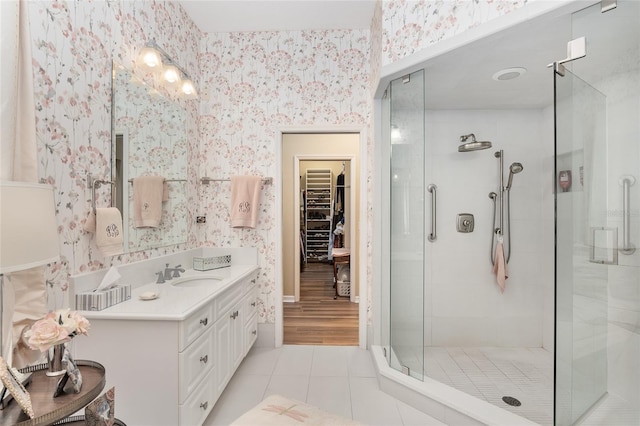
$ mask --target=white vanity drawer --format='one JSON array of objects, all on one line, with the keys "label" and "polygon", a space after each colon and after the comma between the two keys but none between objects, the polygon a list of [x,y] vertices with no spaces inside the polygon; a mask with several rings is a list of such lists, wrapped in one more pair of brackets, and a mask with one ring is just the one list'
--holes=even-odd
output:
[{"label": "white vanity drawer", "polygon": [[246,354],[256,340],[258,331],[257,332],[258,325],[257,318],[257,314],[254,313],[253,315],[249,316],[245,324],[244,341],[244,353]]},{"label": "white vanity drawer", "polygon": [[209,304],[202,308],[184,321],[180,322],[179,339],[179,352],[181,352],[192,342],[206,330],[210,328],[214,322],[214,318],[212,304]]},{"label": "white vanity drawer", "polygon": [[191,393],[198,385],[204,376],[215,367],[214,337],[210,331],[202,335],[183,352],[179,353],[179,402],[183,403]]},{"label": "white vanity drawer", "polygon": [[249,318],[257,312],[257,290],[254,289],[248,293],[244,302],[244,308],[243,310],[244,314],[245,322],[248,322]]},{"label": "white vanity drawer", "polygon": [[211,411],[217,399],[214,383],[215,371],[215,367],[205,378],[196,388],[190,396],[184,403],[179,405],[179,424],[183,426],[202,425],[207,416]]},{"label": "white vanity drawer", "polygon": [[230,307],[234,306],[241,299],[245,292],[244,282],[236,285],[224,291],[221,295],[216,297],[213,304],[216,315],[216,321],[225,314],[226,314]]},{"label": "white vanity drawer", "polygon": [[245,281],[245,291],[248,292],[252,290],[257,287],[257,277],[255,274],[254,276],[250,278]]}]

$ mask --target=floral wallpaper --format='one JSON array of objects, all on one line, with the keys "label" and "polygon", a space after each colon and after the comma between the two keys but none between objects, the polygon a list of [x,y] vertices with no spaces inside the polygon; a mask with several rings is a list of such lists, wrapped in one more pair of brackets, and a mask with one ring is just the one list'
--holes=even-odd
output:
[{"label": "floral wallpaper", "polygon": [[[93,235],[85,232],[82,228],[89,210],[91,195],[86,181],[89,173],[98,178],[111,179],[111,95],[112,59],[132,69],[136,53],[148,39],[154,38],[173,58],[192,74],[197,75],[197,45],[201,33],[175,1],[58,1],[29,1],[29,17],[32,42],[38,147],[39,176],[56,188],[57,214],[60,238],[61,260],[46,272],[49,291],[49,305],[51,309],[67,305],[68,275],[106,268],[112,264],[125,263],[193,247],[197,241],[190,228],[188,243],[159,249],[142,251],[104,259],[96,248]],[[197,102],[180,100],[187,110],[188,152],[197,154]],[[97,206],[109,206],[111,195],[107,185],[97,190]],[[187,188],[187,206],[197,205],[195,188]],[[194,179],[197,172],[197,158],[190,158],[188,176]],[[193,216],[195,207],[189,207],[188,215]]]},{"label": "floral wallpaper", "polygon": [[[201,80],[201,139],[200,162],[202,175],[225,178],[233,175],[252,174],[264,176],[276,176],[278,129],[287,126],[356,124],[364,128],[371,122],[372,100],[371,92],[370,39],[369,30],[337,30],[333,31],[296,31],[208,34],[201,43],[200,54]],[[282,230],[275,228],[277,200],[273,185],[263,186],[258,227],[254,229],[236,229],[229,226],[229,210],[230,186],[227,181],[201,187],[201,214],[207,214],[207,222],[199,233],[200,241],[206,245],[225,246],[254,246],[258,248],[261,269],[258,281],[260,294],[259,316],[261,322],[275,323],[275,296],[275,268],[281,253],[276,252],[275,242]]]},{"label": "floral wallpaper", "polygon": [[[32,41],[40,176],[55,187],[62,260],[47,272],[51,309],[65,305],[68,276],[203,245],[214,246],[256,246],[259,252],[261,301],[260,322],[275,322],[275,267],[279,254],[274,251],[279,230],[275,229],[276,196],[273,186],[264,186],[259,224],[256,229],[236,229],[229,227],[229,183],[223,182],[201,185],[194,184],[202,176],[225,178],[237,173],[275,176],[277,129],[286,126],[357,124],[368,130],[367,190],[369,198],[365,230],[373,232],[374,139],[373,97],[381,67],[453,35],[524,5],[526,0],[378,1],[370,30],[292,31],[202,34],[175,0],[126,1],[122,0],[98,1],[29,1]],[[91,200],[86,175],[104,178],[111,177],[111,59],[134,70],[136,51],[152,38],[194,77],[200,93],[200,101],[175,100],[186,108],[188,157],[186,194],[187,242],[158,249],[150,249],[105,259],[98,253],[92,235],[82,231]],[[108,186],[97,190],[97,205],[110,205]],[[369,282],[373,263],[371,246],[366,253]],[[194,225],[195,214],[207,214],[207,224]]]},{"label": "floral wallpaper", "polygon": [[425,48],[432,44],[460,33],[495,18],[513,11],[523,6],[528,0],[383,0],[383,6],[382,65],[387,65]]}]

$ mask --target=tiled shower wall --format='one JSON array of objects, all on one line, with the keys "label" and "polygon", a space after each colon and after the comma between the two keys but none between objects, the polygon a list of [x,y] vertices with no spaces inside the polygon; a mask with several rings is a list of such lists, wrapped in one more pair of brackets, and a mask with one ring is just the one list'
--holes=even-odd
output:
[{"label": "tiled shower wall", "polygon": [[[426,115],[427,182],[438,185],[438,239],[427,247],[425,303],[425,344],[436,346],[465,346],[542,347],[545,335],[552,336],[554,323],[545,321],[545,317],[553,317],[553,304],[547,301],[553,294],[553,243],[553,153],[552,122],[544,110],[448,110],[444,111],[428,111]],[[499,188],[499,162],[493,153],[503,149],[505,186],[511,162],[521,162],[524,167],[524,171],[514,176],[511,194],[511,254],[505,291],[501,294],[492,270],[490,252],[492,233],[493,204],[488,195]],[[492,149],[463,153],[457,151],[459,136],[473,132],[478,139],[493,141]],[[473,213],[476,227],[472,233],[459,233],[456,229],[456,218],[459,213]]]}]

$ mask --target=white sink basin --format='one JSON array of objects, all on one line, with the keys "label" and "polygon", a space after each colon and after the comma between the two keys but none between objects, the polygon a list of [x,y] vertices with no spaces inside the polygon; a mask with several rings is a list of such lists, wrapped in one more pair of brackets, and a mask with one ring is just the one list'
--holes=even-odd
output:
[{"label": "white sink basin", "polygon": [[222,280],[220,279],[222,278],[209,276],[205,277],[197,276],[190,277],[184,277],[176,279],[171,282],[171,285],[177,287],[198,287],[210,285],[214,284]]}]

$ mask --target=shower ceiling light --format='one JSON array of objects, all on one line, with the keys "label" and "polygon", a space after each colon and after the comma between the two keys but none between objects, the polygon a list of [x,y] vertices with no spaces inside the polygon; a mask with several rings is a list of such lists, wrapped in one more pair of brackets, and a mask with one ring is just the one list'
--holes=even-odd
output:
[{"label": "shower ceiling light", "polygon": [[492,78],[497,81],[502,81],[511,80],[519,77],[528,71],[524,68],[520,67],[509,68],[503,69],[495,73]]}]

